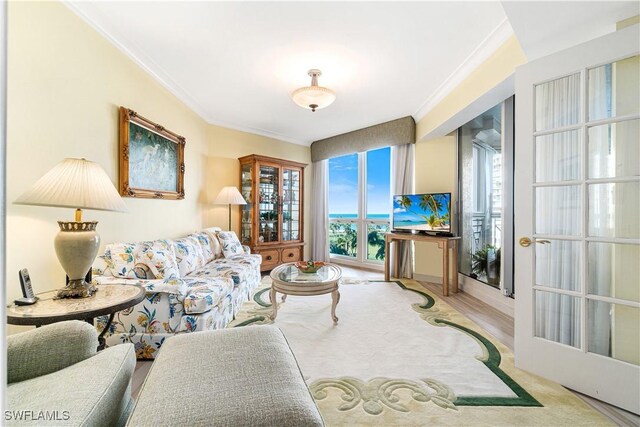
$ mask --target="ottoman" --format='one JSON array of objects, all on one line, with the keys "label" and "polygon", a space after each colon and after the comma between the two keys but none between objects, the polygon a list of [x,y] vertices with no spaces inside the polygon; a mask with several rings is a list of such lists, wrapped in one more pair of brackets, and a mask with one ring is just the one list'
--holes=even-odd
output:
[{"label": "ottoman", "polygon": [[320,414],[302,376],[296,361],[282,332],[276,326],[249,326],[236,328],[177,335],[166,340],[153,364],[140,392],[134,409],[128,421],[128,426],[176,426],[180,425],[197,426],[320,426],[324,425]]}]

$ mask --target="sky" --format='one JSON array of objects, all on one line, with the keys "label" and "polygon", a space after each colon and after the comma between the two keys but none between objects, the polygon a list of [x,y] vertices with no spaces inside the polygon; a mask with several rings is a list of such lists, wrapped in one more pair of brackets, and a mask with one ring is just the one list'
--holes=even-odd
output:
[{"label": "sky", "polygon": [[[358,214],[358,154],[353,154],[329,159],[329,214]],[[367,214],[390,214],[391,207],[390,192],[390,147],[366,152],[367,162]]]}]

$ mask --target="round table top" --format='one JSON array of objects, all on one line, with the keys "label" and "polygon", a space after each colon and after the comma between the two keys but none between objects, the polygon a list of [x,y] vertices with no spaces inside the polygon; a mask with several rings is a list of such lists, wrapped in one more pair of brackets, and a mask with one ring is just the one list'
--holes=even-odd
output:
[{"label": "round table top", "polygon": [[325,284],[335,284],[342,276],[342,270],[336,264],[327,263],[315,273],[302,273],[295,267],[295,263],[286,263],[275,268],[270,274],[270,276],[275,283],[280,284],[291,285],[298,284],[302,286],[306,284],[322,285]]},{"label": "round table top", "polygon": [[110,314],[133,306],[142,301],[145,295],[145,291],[143,287],[135,285],[97,285],[97,292],[89,298],[76,298],[54,299],[58,289],[37,294],[39,299],[35,304],[24,306],[10,305],[7,309],[7,320],[9,324],[22,325],[42,325],[67,320],[82,320],[91,319],[98,316]]}]

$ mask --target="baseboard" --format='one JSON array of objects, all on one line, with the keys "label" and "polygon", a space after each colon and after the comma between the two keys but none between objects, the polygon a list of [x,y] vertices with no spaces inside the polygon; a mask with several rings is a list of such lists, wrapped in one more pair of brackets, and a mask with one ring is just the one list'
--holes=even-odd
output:
[{"label": "baseboard", "polygon": [[[466,293],[492,306],[510,317],[514,317],[514,299],[503,296],[500,290],[472,279],[464,275],[458,275],[460,289]],[[442,285],[442,277],[423,274],[414,273],[414,280],[423,281]],[[452,280],[450,278],[450,290]]]}]

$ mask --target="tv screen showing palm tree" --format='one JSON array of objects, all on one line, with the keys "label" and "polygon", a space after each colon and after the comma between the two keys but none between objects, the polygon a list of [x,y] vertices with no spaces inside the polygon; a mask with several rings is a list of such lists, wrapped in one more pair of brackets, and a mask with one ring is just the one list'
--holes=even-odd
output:
[{"label": "tv screen showing palm tree", "polygon": [[396,195],[393,199],[393,229],[407,231],[430,231],[451,232],[450,211],[451,193],[431,193],[429,194],[405,195]]}]

